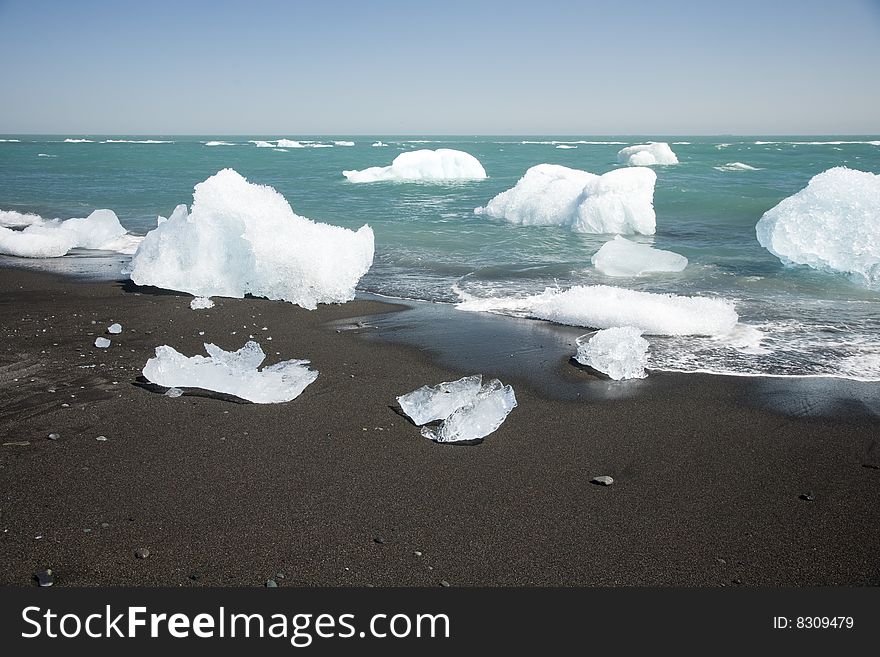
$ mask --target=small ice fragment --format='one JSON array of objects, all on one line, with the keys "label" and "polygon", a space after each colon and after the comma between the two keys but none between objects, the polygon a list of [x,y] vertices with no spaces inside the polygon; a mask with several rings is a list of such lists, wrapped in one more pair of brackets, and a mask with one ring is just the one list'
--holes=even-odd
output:
[{"label": "small ice fragment", "polygon": [[578,347],[575,359],[579,362],[603,373],[616,380],[646,377],[645,367],[648,361],[647,353],[649,344],[641,335],[642,331],[636,327],[614,327],[598,331],[586,343],[578,339]]},{"label": "small ice fragment", "polygon": [[679,272],[685,269],[688,263],[687,258],[674,252],[657,249],[647,245],[633,242],[617,235],[613,240],[605,243],[592,257],[592,263],[599,271],[608,276],[619,277],[640,276],[646,274],[658,272]]},{"label": "small ice fragment", "polygon": [[208,297],[195,297],[190,304],[191,309],[196,310],[209,309],[215,306],[214,302]]},{"label": "small ice fragment", "polygon": [[120,334],[122,331],[122,326],[118,323],[114,323],[108,327],[107,332],[111,334]]},{"label": "small ice fragment", "polygon": [[646,144],[642,144],[626,147],[620,150],[617,157],[619,163],[634,166],[648,166],[677,164],[679,160],[668,144],[664,142],[649,142]]},{"label": "small ice fragment", "polygon": [[367,183],[381,181],[438,181],[461,180],[481,180],[487,178],[485,170],[477,158],[463,151],[444,148],[435,150],[423,149],[401,153],[387,166],[381,167],[377,166],[361,170],[351,170],[343,171],[343,175],[352,183]]},{"label": "small ice fragment", "polygon": [[175,398],[179,397],[183,395],[183,391],[179,388],[175,387],[171,387],[163,394],[167,397],[171,398]]},{"label": "small ice fragment", "polygon": [[402,409],[417,425],[422,425],[435,420],[445,419],[457,409],[471,402],[480,390],[482,385],[482,375],[477,375],[464,377],[456,381],[440,383],[436,386],[425,386],[396,398]]},{"label": "small ice fragment", "polygon": [[95,347],[100,348],[107,348],[111,345],[111,341],[109,339],[102,337],[98,337],[94,343]]},{"label": "small ice fragment", "polygon": [[277,403],[290,401],[300,395],[305,388],[317,378],[318,372],[308,368],[309,360],[287,360],[258,370],[265,358],[265,354],[258,343],[249,340],[241,349],[233,352],[224,350],[212,344],[204,344],[208,357],[200,356],[186,357],[168,345],[156,347],[156,356],[148,360],[142,374],[153,383],[170,388],[179,387],[192,387],[233,395],[255,403]]}]

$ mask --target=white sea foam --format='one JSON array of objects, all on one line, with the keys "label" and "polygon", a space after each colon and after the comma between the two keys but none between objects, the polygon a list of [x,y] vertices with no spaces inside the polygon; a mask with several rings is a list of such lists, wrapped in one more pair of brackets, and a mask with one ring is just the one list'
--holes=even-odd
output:
[{"label": "white sea foam", "polygon": [[352,183],[364,183],[384,181],[438,181],[461,180],[478,180],[487,178],[485,170],[477,158],[465,152],[451,149],[423,149],[401,153],[395,158],[389,166],[368,168],[360,171],[356,170],[343,171],[343,175]]},{"label": "white sea foam", "polygon": [[779,144],[788,145],[862,145],[880,146],[880,140],[868,140],[866,141],[755,141],[754,145],[775,145]]},{"label": "white sea foam", "polygon": [[132,248],[132,243],[139,238],[128,236],[115,214],[110,210],[103,209],[92,212],[88,217],[69,219],[65,221],[57,220],[34,219],[32,215],[18,215],[18,221],[30,221],[22,231],[0,226],[0,254],[31,258],[53,258],[65,255],[74,248],[80,248],[124,252]]},{"label": "white sea foam", "polygon": [[251,140],[250,143],[253,143],[256,147],[261,148],[274,148],[277,146],[271,142],[267,141],[259,140]]},{"label": "white sea foam", "polygon": [[63,143],[94,143],[93,140],[81,138],[67,138],[63,140]]},{"label": "white sea foam", "polygon": [[725,163],[727,164],[713,167],[715,169],[719,171],[756,171],[762,169],[740,162]]},{"label": "white sea foam", "polygon": [[284,197],[271,187],[250,183],[233,169],[225,169],[196,185],[191,213],[185,205],[178,206],[169,218],[147,234],[131,261],[131,278],[135,283],[188,292],[196,296],[242,297],[246,294],[288,301],[313,310],[318,303],[340,303],[353,299],[356,285],[373,263],[374,237],[370,226],[363,226],[357,231],[315,222],[295,214]]},{"label": "white sea foam", "polygon": [[151,139],[141,140],[112,139],[111,139],[110,139],[99,142],[103,144],[114,143],[141,144],[172,144],[176,142],[167,140],[155,140]]},{"label": "white sea foam", "polygon": [[[601,141],[579,140],[572,140],[564,141],[560,140],[544,141],[535,141],[525,140],[518,143],[525,145],[565,145],[574,144],[597,145],[622,145],[628,142],[616,141]],[[503,141],[505,142],[494,142],[504,144],[513,142]]]},{"label": "white sea foam", "polygon": [[42,153],[38,153],[37,156],[40,157],[53,158],[57,157],[57,155],[51,154]]},{"label": "white sea foam", "polygon": [[388,144],[383,142],[380,140],[375,142],[371,145],[374,147],[386,147],[389,145]]},{"label": "white sea foam", "polygon": [[15,211],[0,210],[0,226],[10,228],[22,228],[37,223],[43,223],[45,220],[39,215],[32,213],[23,213]]},{"label": "white sea foam", "polygon": [[677,157],[670,147],[668,143],[662,142],[648,142],[650,143],[630,146],[624,148],[619,151],[617,157],[619,163],[631,166],[643,166],[666,165],[676,164],[679,162]]},{"label": "white sea foam", "polygon": [[221,146],[234,146],[238,144],[224,141],[208,141],[203,143],[206,146],[212,147]]},{"label": "white sea foam", "polygon": [[575,149],[578,147],[574,145],[564,144],[559,144],[554,147],[557,149]]},{"label": "white sea foam", "polygon": [[334,141],[333,144],[337,146],[348,147],[356,146],[354,141],[346,141],[342,140],[344,141]]},{"label": "white sea foam", "polygon": [[490,312],[543,319],[562,324],[601,329],[624,326],[632,326],[649,335],[721,335],[731,333],[739,320],[732,302],[717,298],[680,296],[669,294],[657,294],[601,285],[588,286],[576,286],[563,291],[556,288],[548,288],[542,293],[522,298],[506,297],[476,297],[454,288],[462,301],[456,306],[459,310],[475,312]]},{"label": "white sea foam", "polygon": [[653,197],[656,174],[650,169],[642,167],[615,170],[599,176],[588,172],[552,164],[540,164],[530,168],[514,187],[497,195],[483,207],[475,208],[475,213],[521,225],[560,225],[581,233],[630,233],[653,234],[656,230]]},{"label": "white sea foam", "polygon": [[20,143],[20,139],[0,139],[0,143]]},{"label": "white sea foam", "polygon": [[617,235],[613,240],[607,242],[593,255],[591,260],[594,266],[602,273],[608,276],[619,277],[631,277],[660,272],[679,272],[685,269],[688,263],[687,258],[671,251],[657,249],[645,244],[636,243]]},{"label": "white sea foam", "polygon": [[805,188],[782,201],[763,215],[756,225],[756,234],[759,243],[785,263],[806,265],[816,269],[848,274],[855,282],[872,287],[880,287],[880,175],[836,166],[813,177]]}]

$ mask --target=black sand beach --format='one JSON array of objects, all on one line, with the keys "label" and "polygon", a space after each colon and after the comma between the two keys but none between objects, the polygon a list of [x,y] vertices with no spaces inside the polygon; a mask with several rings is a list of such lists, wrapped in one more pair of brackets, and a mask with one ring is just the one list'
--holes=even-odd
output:
[{"label": "black sand beach", "polygon": [[[35,572],[51,567],[58,585],[260,586],[272,577],[282,586],[395,585],[694,586],[879,585],[880,564],[880,419],[857,405],[839,404],[826,413],[777,412],[766,406],[767,379],[654,373],[631,394],[559,399],[508,369],[476,370],[514,384],[519,404],[501,428],[476,447],[431,444],[394,407],[397,394],[474,372],[417,349],[362,337],[372,329],[342,330],[335,321],[395,310],[393,305],[363,300],[310,312],[280,301],[216,299],[214,310],[191,311],[188,297],[116,282],[86,282],[33,272],[0,268],[0,435],[0,483],[0,585],[31,586]],[[275,405],[257,405],[188,394],[174,400],[137,385],[141,370],[157,345],[168,344],[188,355],[202,353],[202,341],[237,350],[253,334],[273,361],[308,357],[321,375],[296,401]],[[570,378],[608,386],[561,359],[548,365]],[[92,344],[115,321],[125,328],[105,351]],[[615,478],[610,488],[589,483],[598,474]],[[148,548],[148,558],[135,558],[139,548]]]}]

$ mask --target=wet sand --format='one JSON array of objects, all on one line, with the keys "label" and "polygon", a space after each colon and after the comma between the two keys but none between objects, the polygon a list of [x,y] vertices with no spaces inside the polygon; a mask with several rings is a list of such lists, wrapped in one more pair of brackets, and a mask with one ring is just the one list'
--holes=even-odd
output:
[{"label": "wet sand", "polygon": [[[31,586],[34,572],[52,567],[58,585],[261,586],[269,577],[288,585],[511,585],[626,586],[880,585],[880,419],[844,403],[823,414],[773,411],[765,403],[767,381],[749,378],[655,374],[620,394],[561,400],[508,368],[479,362],[481,373],[514,383],[519,404],[499,430],[478,446],[435,445],[395,410],[395,397],[416,387],[474,373],[427,350],[368,338],[376,329],[356,325],[366,315],[399,310],[395,305],[363,300],[310,312],[279,301],[217,299],[214,310],[191,311],[188,296],[106,281],[88,282],[3,267],[0,271],[0,489],[0,585]],[[188,355],[202,353],[202,341],[237,350],[251,335],[265,347],[267,362],[308,357],[321,375],[299,398],[287,404],[256,405],[191,394],[171,399],[138,384],[141,369],[157,345],[168,344]],[[608,390],[608,384],[558,358],[547,364],[589,388]],[[125,329],[105,351],[92,344],[115,321]],[[589,483],[598,474],[615,478],[610,488]],[[149,558],[135,558],[138,548],[148,548]]]}]

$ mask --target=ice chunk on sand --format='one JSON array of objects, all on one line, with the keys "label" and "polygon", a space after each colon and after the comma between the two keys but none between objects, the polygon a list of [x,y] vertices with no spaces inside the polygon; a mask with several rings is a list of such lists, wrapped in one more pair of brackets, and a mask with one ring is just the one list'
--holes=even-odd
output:
[{"label": "ice chunk on sand", "polygon": [[547,288],[543,293],[522,298],[504,297],[479,298],[454,288],[462,300],[456,307],[460,310],[476,312],[490,312],[543,319],[563,324],[601,329],[622,326],[633,326],[650,335],[727,335],[737,326],[738,316],[731,302],[718,298],[682,296],[635,291],[611,286],[594,285],[590,286],[576,286],[564,291],[556,288]]},{"label": "ice chunk on sand", "polygon": [[227,352],[212,344],[204,344],[208,357],[200,356],[186,357],[168,345],[156,347],[156,356],[148,360],[142,374],[152,383],[170,388],[198,388],[232,395],[256,403],[277,403],[290,401],[300,395],[303,390],[318,377],[318,372],[308,368],[309,360],[287,360],[258,370],[266,357],[258,342],[249,341],[240,349],[234,352]]},{"label": "ice chunk on sand", "polygon": [[422,435],[436,442],[454,442],[477,441],[497,430],[510,412],[517,404],[512,387],[504,385],[496,378],[482,386],[482,375],[473,375],[451,382],[444,382],[434,386],[424,386],[397,399],[405,413],[420,425],[437,420],[444,420],[438,428],[424,426],[421,430]]},{"label": "ice chunk on sand", "polygon": [[880,175],[836,166],[813,177],[804,189],[785,199],[765,213],[756,225],[757,240],[760,244],[786,264],[803,264],[819,270],[845,273],[858,283],[875,288],[880,287]]},{"label": "ice chunk on sand", "polygon": [[0,226],[0,254],[34,258],[61,257],[74,248],[81,248],[125,252],[139,239],[129,235],[112,210],[100,209],[93,212],[86,218],[74,218],[63,221],[59,220],[32,219],[26,215],[30,223],[22,230],[14,230]]},{"label": "ice chunk on sand", "polygon": [[352,183],[365,183],[381,181],[437,181],[460,180],[478,180],[487,178],[485,170],[477,158],[463,151],[442,148],[436,150],[424,149],[402,153],[395,158],[390,166],[368,168],[360,171],[356,170],[343,171],[343,175]]},{"label": "ice chunk on sand", "polygon": [[685,269],[688,263],[687,258],[671,251],[660,250],[644,244],[636,243],[618,236],[604,244],[592,257],[592,263],[601,272],[606,275],[616,277],[639,276],[646,274],[658,272],[679,272]]},{"label": "ice chunk on sand", "polygon": [[208,309],[213,308],[215,304],[210,298],[206,297],[195,297],[190,303],[191,309],[196,310]]},{"label": "ice chunk on sand", "polygon": [[172,398],[176,398],[182,396],[184,392],[180,388],[172,387],[167,390],[164,394],[167,397]]},{"label": "ice chunk on sand", "polygon": [[[628,327],[614,327],[601,330],[590,336],[583,336],[577,341],[578,346],[575,358],[578,362],[601,372],[616,380],[646,377],[645,367],[648,361],[647,351],[650,344],[643,338],[641,329]],[[582,338],[588,338],[585,342]]]},{"label": "ice chunk on sand", "polygon": [[113,334],[119,334],[122,332],[122,328],[121,324],[117,323],[112,323],[107,329],[108,333]]},{"label": "ice chunk on sand", "polygon": [[111,345],[111,341],[109,339],[102,337],[97,337],[94,343],[95,347],[100,348],[107,348]]},{"label": "ice chunk on sand", "polygon": [[482,375],[475,375],[462,378],[452,382],[444,382],[434,386],[424,386],[410,393],[397,397],[398,402],[405,413],[419,426],[435,420],[445,419],[457,409],[472,401],[481,388],[482,384]]},{"label": "ice chunk on sand", "polygon": [[357,283],[371,266],[374,252],[374,235],[369,225],[356,231],[315,222],[295,214],[284,197],[271,187],[250,183],[233,169],[225,169],[196,186],[191,213],[187,213],[185,206],[180,207],[164,222],[147,234],[131,261],[131,278],[134,283],[187,292],[196,296],[221,296],[241,298],[246,294],[288,301],[313,310],[318,303],[338,303],[353,300]]},{"label": "ice chunk on sand", "polygon": [[653,197],[656,174],[648,168],[620,169],[599,175],[554,164],[540,164],[530,168],[514,187],[497,195],[484,207],[476,208],[474,212],[520,225],[560,225],[582,233],[627,233],[654,234],[656,225]]},{"label": "ice chunk on sand", "polygon": [[634,166],[642,166],[665,165],[677,164],[679,161],[676,155],[672,150],[668,143],[662,142],[647,142],[649,143],[625,147],[618,152],[617,158],[619,163]]}]

